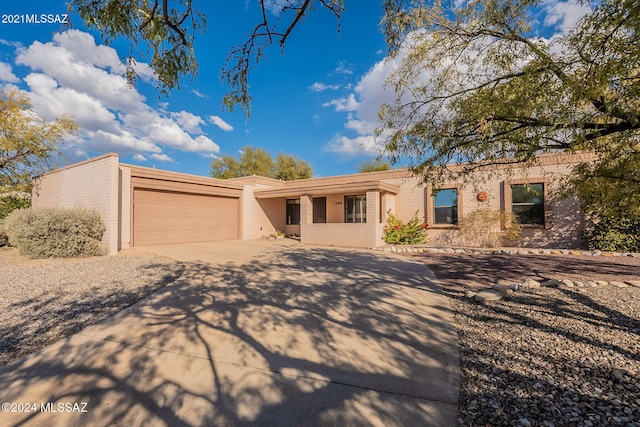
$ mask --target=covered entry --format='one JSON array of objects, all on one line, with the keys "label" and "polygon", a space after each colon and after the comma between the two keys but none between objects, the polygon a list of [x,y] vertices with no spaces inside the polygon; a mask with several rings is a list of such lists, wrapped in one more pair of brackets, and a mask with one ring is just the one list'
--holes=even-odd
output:
[{"label": "covered entry", "polygon": [[133,220],[133,243],[136,246],[199,242],[238,239],[238,199],[228,197],[137,188],[134,191]]}]

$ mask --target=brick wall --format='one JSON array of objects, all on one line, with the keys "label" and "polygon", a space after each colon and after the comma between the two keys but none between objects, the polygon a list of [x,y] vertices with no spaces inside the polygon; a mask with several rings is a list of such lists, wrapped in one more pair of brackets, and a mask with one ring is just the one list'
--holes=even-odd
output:
[{"label": "brick wall", "polygon": [[119,243],[119,181],[118,154],[111,153],[47,173],[35,180],[32,197],[33,207],[77,207],[95,210],[99,213],[106,227],[102,242],[109,254],[117,254]]}]

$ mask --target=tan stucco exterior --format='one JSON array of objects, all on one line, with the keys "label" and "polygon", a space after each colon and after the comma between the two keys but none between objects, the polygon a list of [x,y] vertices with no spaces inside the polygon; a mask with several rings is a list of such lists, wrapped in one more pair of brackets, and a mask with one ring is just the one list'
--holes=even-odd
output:
[{"label": "tan stucco exterior", "polygon": [[[33,194],[33,206],[91,207],[99,212],[107,228],[102,242],[111,254],[135,244],[135,235],[140,241],[141,221],[153,217],[136,214],[135,195],[144,192],[162,192],[161,200],[172,202],[171,197],[188,199],[198,212],[199,200],[210,204],[208,209],[201,209],[202,214],[186,215],[190,221],[214,221],[234,227],[233,231],[213,235],[243,239],[255,239],[273,234],[277,230],[300,237],[303,243],[312,244],[361,247],[380,246],[388,211],[407,222],[414,214],[431,225],[428,233],[431,244],[465,246],[457,225],[434,224],[433,190],[448,188],[458,191],[457,207],[459,220],[477,208],[488,207],[509,213],[511,206],[511,184],[544,183],[545,195],[545,225],[525,227],[516,245],[542,247],[578,247],[584,220],[575,197],[560,197],[557,193],[561,186],[561,179],[569,174],[577,164],[594,158],[588,154],[542,155],[536,165],[516,173],[479,171],[473,184],[450,182],[433,188],[405,169],[292,181],[287,182],[256,176],[224,180],[122,164],[114,152],[105,155],[50,172],[37,179]],[[351,195],[366,199],[366,223],[345,223],[345,202]],[[287,224],[286,199],[299,200],[300,224]],[[326,202],[325,223],[313,223],[313,198],[324,198]],[[161,212],[152,219],[158,224],[144,224],[150,233],[158,226],[157,235],[161,235],[163,218]],[[479,191],[488,194],[487,201],[477,201]],[[218,212],[214,206],[224,206]]]}]

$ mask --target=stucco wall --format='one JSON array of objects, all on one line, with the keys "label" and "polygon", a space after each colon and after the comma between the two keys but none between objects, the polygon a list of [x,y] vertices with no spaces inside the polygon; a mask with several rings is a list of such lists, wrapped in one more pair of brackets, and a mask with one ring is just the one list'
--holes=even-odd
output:
[{"label": "stucco wall", "polygon": [[131,246],[132,208],[131,168],[123,165],[119,165],[118,175],[119,179],[120,196],[119,199],[119,241],[118,248],[121,249],[129,248]]},{"label": "stucco wall", "polygon": [[[455,182],[445,183],[437,188],[458,188],[458,217],[461,222],[471,211],[482,208],[487,208],[511,214],[511,203],[509,188],[512,183],[545,183],[545,226],[524,226],[519,240],[515,242],[506,242],[507,245],[544,248],[576,248],[581,246],[581,232],[584,226],[584,219],[575,196],[564,197],[557,193],[561,188],[561,180],[571,172],[575,164],[552,164],[546,163],[540,166],[534,166],[521,173],[510,176],[501,173],[490,175],[478,176],[478,180],[473,183],[462,185]],[[458,227],[433,224],[431,187],[426,187],[425,192],[425,201],[427,213],[425,219],[431,226],[428,233],[430,243],[437,245],[470,246],[471,242],[460,235]],[[489,199],[484,202],[477,201],[476,195],[482,191],[488,193]]]},{"label": "stucco wall", "polygon": [[102,242],[109,254],[115,254],[118,250],[119,233],[118,220],[120,212],[119,207],[119,182],[118,155],[114,153],[105,155],[50,172],[35,180],[32,198],[33,207],[77,207],[95,210],[99,213],[106,227]]},{"label": "stucco wall", "polygon": [[257,188],[264,188],[264,185],[245,185],[242,195],[241,204],[242,219],[241,220],[241,235],[243,240],[251,239],[255,239],[274,234],[276,230],[284,231],[286,223],[286,201],[284,198],[268,199],[255,199],[253,191]]}]

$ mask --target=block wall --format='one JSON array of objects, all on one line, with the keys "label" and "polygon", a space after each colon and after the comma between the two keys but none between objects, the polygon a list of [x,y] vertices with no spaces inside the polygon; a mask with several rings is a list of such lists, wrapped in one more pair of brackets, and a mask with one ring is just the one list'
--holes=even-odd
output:
[{"label": "block wall", "polygon": [[39,177],[34,182],[32,201],[34,207],[76,207],[95,210],[99,213],[106,227],[102,242],[109,254],[117,253],[119,245],[119,218],[120,214],[119,203],[119,179],[118,158],[117,154],[111,153],[105,155],[50,172]]}]

